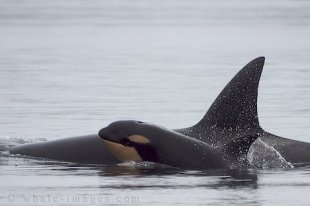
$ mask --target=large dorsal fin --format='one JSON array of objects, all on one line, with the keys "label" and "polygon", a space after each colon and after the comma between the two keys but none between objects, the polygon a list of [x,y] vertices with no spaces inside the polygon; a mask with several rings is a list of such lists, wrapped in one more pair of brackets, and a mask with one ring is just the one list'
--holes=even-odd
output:
[{"label": "large dorsal fin", "polygon": [[260,57],[253,60],[237,73],[233,79],[229,82],[216,99],[211,106],[201,121],[192,127],[183,129],[176,130],[176,131],[184,134],[218,146],[226,143],[232,138],[244,135],[251,132],[258,132],[263,131],[259,125],[257,110],[257,99],[259,82],[263,68],[265,59],[264,57]]},{"label": "large dorsal fin", "polygon": [[264,57],[260,57],[255,59],[250,62],[234,76],[234,77],[226,86],[218,96],[211,106],[206,114],[203,118],[197,125],[205,126],[207,125],[225,128],[248,127],[255,127],[259,125],[257,110],[257,102],[258,88],[259,82],[263,68],[265,59]]}]

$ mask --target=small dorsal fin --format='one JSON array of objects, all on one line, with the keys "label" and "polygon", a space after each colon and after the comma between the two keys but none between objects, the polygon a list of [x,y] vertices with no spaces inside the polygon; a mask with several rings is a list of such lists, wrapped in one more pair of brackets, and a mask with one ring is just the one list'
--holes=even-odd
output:
[{"label": "small dorsal fin", "polygon": [[260,57],[253,60],[246,65],[243,69],[238,72],[235,76],[226,86],[218,96],[211,106],[206,114],[203,118],[198,124],[203,125],[207,125],[211,126],[214,125],[217,127],[227,128],[246,127],[255,127],[259,125],[257,110],[257,102],[258,88],[259,82],[263,68],[265,59],[264,57]]},{"label": "small dorsal fin", "polygon": [[241,137],[237,137],[233,139],[227,143],[222,146],[222,150],[227,156],[230,160],[238,160],[240,156],[241,157],[247,155],[248,151],[249,151],[250,147],[254,141],[258,138],[260,134],[258,133],[251,133],[253,134],[248,134]]}]

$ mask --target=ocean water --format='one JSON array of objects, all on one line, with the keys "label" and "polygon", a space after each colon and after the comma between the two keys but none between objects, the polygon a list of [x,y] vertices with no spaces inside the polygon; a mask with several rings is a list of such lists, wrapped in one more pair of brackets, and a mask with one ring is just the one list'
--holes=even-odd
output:
[{"label": "ocean water", "polygon": [[[289,138],[310,142],[310,38],[310,2],[301,0],[266,1],[224,0],[219,1],[203,0],[187,1],[183,0],[153,1],[145,0],[131,1],[127,0],[83,1],[0,0],[0,140],[5,143],[49,140],[95,133],[113,121],[123,119],[134,119],[156,123],[172,129],[191,126],[200,120],[216,97],[232,77],[248,62],[257,56],[266,56],[266,62],[259,88],[258,109],[261,126],[267,131]],[[160,205],[167,204],[190,205],[309,205],[308,196],[310,190],[310,167],[289,169],[189,171],[146,165],[129,164],[110,166],[93,166],[20,157],[13,157],[5,153],[0,156],[0,205],[43,204],[83,204]]]}]

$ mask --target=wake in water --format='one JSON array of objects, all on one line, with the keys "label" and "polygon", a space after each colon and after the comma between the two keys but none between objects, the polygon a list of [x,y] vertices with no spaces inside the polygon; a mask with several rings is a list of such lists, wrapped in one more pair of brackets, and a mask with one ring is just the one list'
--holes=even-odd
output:
[{"label": "wake in water", "polygon": [[48,141],[44,138],[34,138],[30,139],[20,138],[5,136],[7,137],[0,137],[0,151],[2,151],[13,146],[16,146],[29,143],[35,143],[39,142]]},{"label": "wake in water", "polygon": [[286,161],[283,157],[276,149],[271,146],[268,145],[259,139],[257,139],[252,145],[248,153],[247,158],[251,165],[257,168],[267,169],[268,168],[294,168],[294,167],[290,162]]},{"label": "wake in water", "polygon": [[47,141],[46,139],[42,138],[34,138],[30,139],[20,138],[8,137],[9,136],[5,137],[0,137],[0,149],[1,155],[7,156],[10,155],[9,148],[16,146],[23,145],[21,144],[35,143]]}]

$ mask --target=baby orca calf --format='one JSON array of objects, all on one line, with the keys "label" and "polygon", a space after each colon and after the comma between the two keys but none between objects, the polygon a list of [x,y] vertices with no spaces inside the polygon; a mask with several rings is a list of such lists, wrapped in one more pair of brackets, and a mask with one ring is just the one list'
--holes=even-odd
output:
[{"label": "baby orca calf", "polygon": [[244,167],[248,165],[246,155],[252,143],[257,139],[259,135],[255,133],[233,138],[227,143],[218,147],[216,147],[199,140],[156,125],[137,121],[130,120],[126,121],[117,121],[104,128],[99,131],[99,136],[103,139],[106,146],[116,158],[123,162],[130,161],[140,162],[143,161],[150,161],[168,165],[185,169],[207,169]]}]

